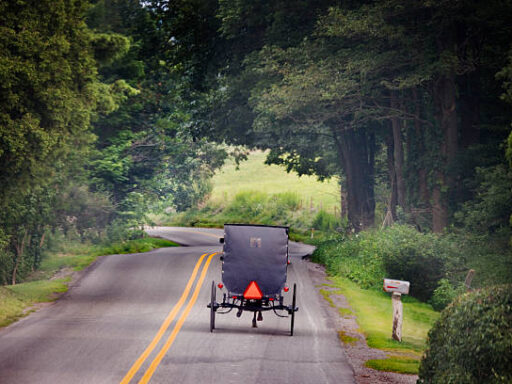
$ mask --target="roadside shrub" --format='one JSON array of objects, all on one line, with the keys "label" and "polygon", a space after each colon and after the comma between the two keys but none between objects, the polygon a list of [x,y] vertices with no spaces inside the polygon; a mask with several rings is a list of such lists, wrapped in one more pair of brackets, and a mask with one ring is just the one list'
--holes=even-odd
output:
[{"label": "roadside shrub", "polygon": [[146,236],[145,232],[141,229],[132,227],[129,223],[121,220],[114,220],[107,228],[106,234],[107,234],[106,238],[100,240],[104,243],[111,243],[122,242],[128,240],[140,239]]},{"label": "roadside shrub", "polygon": [[396,225],[381,231],[365,231],[346,238],[341,236],[320,244],[314,256],[314,260],[325,265],[329,273],[346,277],[357,283],[363,288],[370,288],[381,289],[383,277],[406,280],[411,282],[411,295],[419,299],[426,301],[430,299],[440,280],[445,277],[448,264],[456,264],[455,260],[447,262],[457,257],[454,248],[434,234],[426,234],[419,232],[413,227],[402,225]]},{"label": "roadside shrub", "polygon": [[397,225],[390,228],[382,232],[383,239],[382,256],[384,268],[389,278],[411,281],[411,295],[421,300],[426,301],[431,297],[438,284],[439,280],[446,276],[446,262],[448,249],[440,244],[442,243],[436,235],[432,234],[427,234],[419,232],[413,227]]},{"label": "roadside shrub", "polygon": [[512,285],[503,285],[485,289],[461,296],[443,311],[441,316],[430,332],[426,352],[420,366],[418,384],[438,384],[453,383],[476,384],[512,383]]},{"label": "roadside shrub", "polygon": [[252,220],[259,215],[263,213],[269,197],[267,194],[261,192],[251,191],[245,191],[239,193],[235,196],[233,200],[224,212],[224,216],[239,216]]},{"label": "roadside shrub", "polygon": [[434,291],[430,302],[433,308],[439,311],[445,308],[454,300],[456,296],[462,293],[462,289],[455,289],[448,279],[443,278],[439,282],[438,287]]},{"label": "roadside shrub", "polygon": [[274,200],[276,205],[287,211],[295,211],[299,209],[300,203],[300,199],[297,193],[289,192],[284,192],[273,195],[271,199]]},{"label": "roadside shrub", "polygon": [[323,210],[320,210],[315,217],[312,224],[313,228],[317,230],[328,231],[335,231],[338,225],[338,221],[334,215],[330,214]]},{"label": "roadside shrub", "polygon": [[363,288],[380,288],[382,284],[382,280],[385,275],[385,271],[383,266],[378,239],[376,232],[366,231],[347,238],[341,235],[334,236],[330,239],[319,244],[313,256],[313,261],[318,262],[326,266],[327,271],[331,274],[346,277],[355,282]]}]

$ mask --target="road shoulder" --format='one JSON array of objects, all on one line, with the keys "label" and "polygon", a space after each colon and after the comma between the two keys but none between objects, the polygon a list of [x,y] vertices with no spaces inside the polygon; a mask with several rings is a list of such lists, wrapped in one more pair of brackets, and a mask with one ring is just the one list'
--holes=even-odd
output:
[{"label": "road shoulder", "polygon": [[355,374],[355,379],[357,384],[377,384],[381,383],[406,384],[415,384],[419,376],[379,371],[369,368],[364,365],[366,361],[373,359],[384,359],[393,354],[384,351],[368,347],[364,336],[360,331],[355,316],[351,314],[351,310],[346,298],[332,287],[332,282],[330,282],[323,266],[309,261],[307,261],[308,272],[314,285],[322,299],[322,306],[327,314],[338,334],[340,343],[342,343],[349,362]]}]

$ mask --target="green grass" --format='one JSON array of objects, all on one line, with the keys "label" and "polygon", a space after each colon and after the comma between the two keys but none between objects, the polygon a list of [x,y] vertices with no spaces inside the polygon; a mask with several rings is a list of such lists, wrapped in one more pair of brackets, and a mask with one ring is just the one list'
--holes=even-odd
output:
[{"label": "green grass", "polygon": [[106,245],[92,245],[72,243],[68,244],[64,247],[64,252],[54,253],[48,254],[40,266],[39,273],[43,273],[46,276],[50,275],[62,268],[71,268],[76,271],[81,270],[90,265],[98,256],[114,254],[143,253],[157,248],[166,247],[177,246],[177,244],[168,240],[148,237],[148,238],[129,240],[122,242]]},{"label": "green grass", "polygon": [[359,325],[365,336],[370,347],[391,351],[397,351],[413,353],[420,355],[425,347],[426,339],[428,332],[439,316],[438,312],[434,311],[430,305],[409,298],[403,303],[404,311],[404,317],[402,334],[404,339],[401,343],[391,339],[392,315],[391,299],[389,295],[381,291],[363,289],[348,279],[339,277],[330,278],[347,299],[355,314]]},{"label": "green grass", "polygon": [[417,374],[419,368],[420,362],[418,359],[406,358],[398,356],[385,359],[381,359],[369,360],[365,362],[365,366],[374,369],[382,371],[402,373],[405,374]]},{"label": "green grass", "polygon": [[27,308],[37,303],[53,301],[57,297],[56,294],[67,291],[67,283],[70,279],[57,279],[55,280],[42,280],[23,283],[11,286],[0,287],[0,327],[6,326],[22,317],[28,313]]},{"label": "green grass", "polygon": [[55,252],[47,254],[40,267],[27,281],[13,286],[0,286],[0,327],[6,326],[30,312],[28,309],[36,303],[48,302],[56,299],[59,293],[67,292],[69,278],[49,280],[56,272],[64,268],[69,268],[76,271],[81,270],[90,265],[98,256],[112,254],[140,253],[163,247],[176,246],[178,245],[168,240],[152,238],[144,238],[107,245],[94,246],[76,243],[70,243],[62,245],[62,252]]},{"label": "green grass", "polygon": [[341,331],[338,331],[338,336],[341,341],[345,344],[348,344],[352,345],[356,344],[359,339],[351,336],[348,336],[345,332]]},{"label": "green grass", "polygon": [[[336,306],[334,303],[334,302],[330,296],[335,292],[333,292],[328,290],[320,289],[319,293],[323,296],[324,299],[328,302],[331,307],[336,308]],[[339,291],[335,293],[341,293],[341,291]]]},{"label": "green grass", "polygon": [[213,188],[211,199],[216,202],[224,202],[233,199],[238,192],[249,191],[262,192],[268,194],[276,194],[289,192],[297,194],[303,206],[321,207],[328,212],[333,212],[335,205],[339,213],[340,199],[339,186],[337,180],[333,179],[321,183],[315,176],[298,176],[294,172],[289,173],[282,167],[275,165],[265,165],[266,152],[254,151],[248,156],[248,160],[241,163],[238,170],[234,161],[228,161],[215,175],[212,180]]},{"label": "green grass", "polygon": [[337,307],[338,311],[341,317],[349,317],[354,315],[354,313],[349,308]]},{"label": "green grass", "polygon": [[160,225],[169,225],[207,227],[221,227],[226,223],[240,223],[290,226],[292,230],[290,237],[295,240],[309,240],[311,235],[311,229],[315,228],[315,238],[322,237],[323,233],[346,225],[346,220],[340,220],[340,194],[338,181],[334,179],[321,182],[312,176],[298,176],[294,173],[287,173],[283,167],[264,165],[266,154],[260,151],[254,151],[248,156],[248,160],[241,163],[238,169],[233,161],[229,161],[212,178],[213,189],[209,198],[200,205],[181,213],[159,214],[150,216],[152,220]]},{"label": "green grass", "polygon": [[[387,359],[370,360],[366,363],[368,367],[379,370],[410,374],[418,374],[419,361],[426,345],[426,340],[428,332],[439,316],[438,312],[434,311],[430,305],[418,301],[413,298],[404,298],[404,316],[402,334],[402,343],[391,339],[392,317],[392,308],[390,296],[382,291],[363,289],[355,283],[346,278],[340,277],[331,277],[332,284],[327,286],[337,289],[333,291],[320,289],[320,293],[332,307],[336,307],[330,295],[340,293],[344,295],[352,309],[338,308],[342,317],[350,314],[354,314],[360,330],[364,335],[369,347],[393,352],[397,355]],[[342,341],[349,344],[357,341],[340,331],[339,336]]]}]

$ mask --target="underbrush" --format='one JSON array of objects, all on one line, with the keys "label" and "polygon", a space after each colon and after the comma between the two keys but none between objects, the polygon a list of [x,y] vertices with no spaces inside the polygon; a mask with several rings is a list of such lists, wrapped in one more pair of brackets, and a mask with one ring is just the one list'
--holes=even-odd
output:
[{"label": "underbrush", "polygon": [[475,269],[475,277],[472,283],[473,288],[512,282],[512,254],[507,246],[508,233],[497,235],[491,238],[464,233],[452,233],[441,236],[430,233],[422,233],[411,227],[403,225],[396,225],[380,231],[376,230],[365,231],[352,236],[332,235],[328,240],[317,242],[317,250],[313,256],[314,261],[325,265],[329,274],[344,277],[356,283],[362,288],[381,290],[383,277],[411,281],[410,294],[423,301],[431,303],[438,310],[442,309],[464,290],[463,283],[469,269]]},{"label": "underbrush", "polygon": [[[509,231],[484,235],[476,235],[465,232],[451,233],[440,235],[419,232],[414,228],[402,225],[396,225],[380,231],[371,230],[351,235],[333,234],[325,240],[317,242],[317,249],[313,256],[313,261],[324,264],[334,284],[347,299],[355,314],[358,323],[370,347],[391,351],[398,354],[387,359],[367,361],[367,366],[376,369],[404,373],[417,373],[422,352],[426,346],[427,334],[438,318],[441,310],[466,291],[464,281],[469,269],[475,269],[475,276],[470,287],[474,289],[512,282],[512,256],[508,243],[510,236]],[[390,295],[382,292],[383,277],[411,281],[410,296],[402,296],[404,307],[403,342],[399,343],[391,339],[392,311]]]},{"label": "underbrush", "polygon": [[512,284],[496,286],[463,295],[458,298],[447,308],[443,312],[440,319],[429,333],[429,343],[420,367],[419,383],[426,384],[465,383],[512,383]]},{"label": "underbrush", "polygon": [[58,271],[79,271],[88,266],[100,256],[112,254],[122,254],[147,252],[155,248],[177,246],[177,244],[167,240],[147,237],[143,238],[123,241],[107,244],[94,245],[54,238],[51,250],[46,253],[39,269],[27,277],[26,282],[8,286],[0,286],[0,327],[6,326],[29,313],[31,307],[38,303],[47,302],[55,300],[59,294],[67,291],[69,279],[68,273],[63,273],[66,277],[55,279],[51,279]]},{"label": "underbrush", "polygon": [[310,239],[313,230],[313,238],[317,238],[327,232],[338,230],[343,231],[347,226],[346,221],[331,213],[321,210],[304,206],[298,194],[290,192],[271,194],[254,191],[243,191],[236,194],[232,200],[223,201],[222,203],[210,200],[204,207],[191,209],[185,212],[160,216],[157,221],[164,225],[192,226],[201,227],[221,227],[226,223],[262,224],[267,225],[281,225],[291,227],[295,239],[301,240]]}]

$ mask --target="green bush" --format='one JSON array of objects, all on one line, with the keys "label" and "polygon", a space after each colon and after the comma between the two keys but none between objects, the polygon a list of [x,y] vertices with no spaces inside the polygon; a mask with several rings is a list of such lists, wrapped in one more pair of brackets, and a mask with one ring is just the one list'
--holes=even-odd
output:
[{"label": "green bush", "polygon": [[245,217],[250,220],[256,218],[264,212],[269,197],[266,193],[251,191],[247,191],[245,192],[241,192],[236,195],[231,203],[227,208],[224,213],[227,217],[234,215]]},{"label": "green bush", "polygon": [[333,275],[346,277],[355,282],[363,288],[375,288],[379,289],[382,285],[382,280],[386,274],[383,267],[381,251],[378,240],[379,236],[377,232],[367,231],[348,238],[342,235],[337,235],[317,245],[317,248],[313,256],[313,261],[318,262],[326,266],[328,272]]},{"label": "green bush", "polygon": [[191,209],[183,213],[173,214],[171,223],[180,225],[209,227],[214,226],[220,227],[226,223],[248,223],[274,225],[286,225],[303,231],[311,228],[311,222],[312,218],[307,210],[301,207],[301,202],[299,196],[295,193],[289,192],[274,194],[269,194],[257,191],[243,191],[236,194],[232,200],[220,203],[211,201],[203,207]]},{"label": "green bush", "polygon": [[427,349],[420,366],[418,384],[441,384],[452,383],[477,384],[512,383],[512,285],[503,285],[485,289],[461,296],[443,311],[441,317],[429,333]]},{"label": "green bush", "polygon": [[449,305],[455,298],[457,296],[462,293],[462,289],[455,289],[448,279],[443,278],[439,282],[438,287],[434,291],[430,302],[433,308],[439,311],[443,309]]},{"label": "green bush", "polygon": [[449,256],[446,254],[449,250],[443,243],[440,238],[433,234],[427,234],[419,232],[414,228],[407,226],[395,226],[387,230],[383,231],[382,253],[383,265],[389,278],[411,281],[411,295],[421,300],[426,301],[431,297],[438,284],[439,280],[446,276],[446,260]]},{"label": "green bush", "polygon": [[455,264],[459,253],[443,239],[433,234],[424,234],[409,226],[401,225],[395,225],[384,230],[365,231],[349,237],[340,236],[333,238],[326,242],[319,244],[313,260],[325,264],[330,274],[347,277],[364,288],[372,288],[381,289],[383,277],[411,281],[411,295],[425,301],[430,299],[440,280],[445,277],[448,264]]},{"label": "green bush", "polygon": [[317,230],[328,231],[335,231],[338,226],[339,226],[339,222],[333,214],[328,213],[323,210],[320,210],[315,217],[312,224],[313,228]]}]

